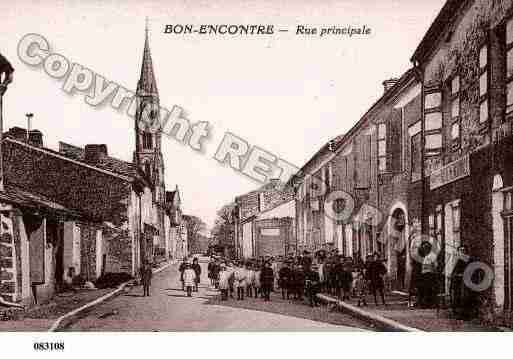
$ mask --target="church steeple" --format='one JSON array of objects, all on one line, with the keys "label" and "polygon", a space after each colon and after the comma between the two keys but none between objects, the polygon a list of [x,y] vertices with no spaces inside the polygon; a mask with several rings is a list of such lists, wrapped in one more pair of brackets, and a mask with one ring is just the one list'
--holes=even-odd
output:
[{"label": "church steeple", "polygon": [[143,55],[140,77],[137,87],[137,95],[144,96],[158,96],[158,91],[156,83],[151,54],[149,43],[149,36],[148,19],[146,19],[145,34],[145,39]]},{"label": "church steeple", "polygon": [[146,21],[144,46],[140,77],[137,84],[136,96],[137,98],[137,109],[135,119],[135,134],[136,140],[135,144],[134,161],[135,163],[157,189],[157,197],[160,197],[163,192],[164,182],[164,169],[161,148],[160,115],[159,99],[155,76],[149,43],[149,35],[148,22]]}]

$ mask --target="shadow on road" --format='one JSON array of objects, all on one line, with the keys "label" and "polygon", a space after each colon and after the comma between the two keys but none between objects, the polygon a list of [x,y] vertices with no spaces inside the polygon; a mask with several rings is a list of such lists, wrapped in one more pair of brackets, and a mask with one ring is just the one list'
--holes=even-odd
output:
[{"label": "shadow on road", "polygon": [[238,308],[277,314],[321,322],[337,325],[347,326],[362,329],[373,330],[370,326],[347,314],[331,309],[327,306],[311,307],[304,302],[295,300],[283,300],[280,293],[272,293],[271,297],[271,301],[266,302],[261,298],[251,298],[245,297],[244,301],[230,298],[226,301],[222,301],[220,295],[216,292],[211,292],[213,293],[204,304],[207,305],[216,305],[233,308]]}]

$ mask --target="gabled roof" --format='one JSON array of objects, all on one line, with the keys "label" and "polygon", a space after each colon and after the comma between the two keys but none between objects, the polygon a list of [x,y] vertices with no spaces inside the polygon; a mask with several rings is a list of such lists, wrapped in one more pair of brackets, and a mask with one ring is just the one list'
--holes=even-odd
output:
[{"label": "gabled roof", "polygon": [[331,153],[336,154],[347,144],[351,141],[356,134],[367,124],[370,119],[372,114],[381,106],[395,97],[403,87],[408,85],[415,77],[415,72],[414,68],[411,68],[398,79],[396,84],[382,95],[367,111],[346,134],[340,135],[336,137],[327,143],[308,160],[305,165],[303,165],[296,175],[292,176],[287,185],[293,185],[294,178],[302,177],[314,160],[323,155]]},{"label": "gabled roof", "polygon": [[412,62],[418,61],[422,61],[436,45],[438,39],[444,31],[446,27],[450,25],[453,18],[458,9],[467,4],[468,4],[468,0],[447,0],[446,2],[437,16],[424,36],[411,58]]},{"label": "gabled roof", "polygon": [[259,193],[271,192],[280,191],[284,193],[291,193],[291,188],[287,187],[286,184],[285,184],[278,180],[270,180],[270,181],[266,183],[257,189],[238,196],[235,199],[236,202],[240,199],[247,196],[253,195]]},{"label": "gabled roof", "polygon": [[300,170],[299,172],[302,172],[306,170],[312,163],[318,157],[327,153],[334,152],[344,140],[345,138],[345,134],[340,134],[342,135],[337,136],[328,142],[319,149],[305,164]]},{"label": "gabled roof", "polygon": [[45,196],[29,192],[15,186],[9,184],[5,184],[3,192],[0,192],[0,200],[11,204],[35,210],[49,211],[55,213],[71,217],[80,218],[84,215],[78,211],[67,208],[64,206],[53,201]]},{"label": "gabled roof", "polygon": [[13,185],[40,198],[46,198],[78,213],[83,213],[89,218],[108,221],[121,221],[126,212],[125,207],[131,190],[140,191],[146,184],[140,178],[122,175],[69,158],[58,152],[52,150],[9,138],[5,138],[2,142],[5,183]]},{"label": "gabled roof", "polygon": [[[125,176],[134,177],[138,175],[137,167],[135,164],[118,159],[113,157],[107,156],[103,156],[98,161],[91,165],[101,168],[105,170]],[[63,142],[59,142],[59,154],[63,155],[71,159],[85,163],[85,149],[80,147]]]}]

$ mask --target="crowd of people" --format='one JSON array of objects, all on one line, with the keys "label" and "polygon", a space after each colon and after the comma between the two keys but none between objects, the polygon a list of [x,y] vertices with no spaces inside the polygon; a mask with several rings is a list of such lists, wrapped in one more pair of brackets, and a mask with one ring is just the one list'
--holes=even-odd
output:
[{"label": "crowd of people", "polygon": [[[221,300],[236,299],[241,301],[247,298],[261,298],[265,301],[270,301],[272,291],[281,294],[282,299],[302,302],[306,299],[310,306],[319,306],[317,294],[324,293],[335,297],[342,301],[353,300],[359,306],[367,306],[367,299],[370,294],[374,299],[375,305],[386,305],[385,296],[387,269],[378,253],[368,254],[363,261],[359,256],[355,259],[340,255],[334,250],[330,252],[320,251],[312,255],[306,251],[300,255],[252,258],[243,260],[233,260],[220,255],[211,255],[208,265],[208,276],[211,286],[221,292]],[[421,308],[432,308],[437,305],[437,261],[426,254],[430,248],[426,248],[420,252],[425,260],[414,269],[413,284],[409,286],[410,296],[417,296],[415,305]],[[465,285],[463,278],[465,270],[476,259],[457,260],[450,280],[451,305],[456,318],[469,319],[475,317],[479,299],[477,295]],[[190,298],[193,292],[197,292],[201,279],[202,269],[197,257],[185,257],[179,267],[182,289]],[[149,296],[152,276],[152,267],[147,263],[141,267],[141,282],[145,296]],[[465,248],[461,247],[459,258],[465,258]]]},{"label": "crowd of people", "polygon": [[317,294],[322,292],[336,296],[341,300],[348,300],[355,297],[358,306],[367,304],[366,297],[369,292],[374,296],[374,301],[378,306],[378,294],[383,305],[385,304],[384,287],[384,280],[387,270],[377,253],[368,255],[365,261],[355,263],[352,258],[339,255],[335,252],[311,255],[306,252],[299,256],[253,258],[244,260],[230,260],[220,256],[212,256],[208,265],[208,277],[212,286],[221,291],[221,300],[235,299],[242,300],[246,297],[263,298],[266,302],[271,299],[270,292],[281,291],[282,299],[302,301],[306,299],[311,306],[319,306]]}]

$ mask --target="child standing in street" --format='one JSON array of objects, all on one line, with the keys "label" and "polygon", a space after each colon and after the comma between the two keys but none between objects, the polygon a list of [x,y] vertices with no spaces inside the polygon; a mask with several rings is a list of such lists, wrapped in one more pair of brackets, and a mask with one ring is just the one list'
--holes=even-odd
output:
[{"label": "child standing in street", "polygon": [[229,287],[230,273],[224,264],[220,266],[219,279],[219,288],[221,292],[221,300],[225,301],[226,300],[228,299],[228,294],[230,286]]},{"label": "child standing in street", "polygon": [[259,294],[261,294],[261,281],[260,279],[261,275],[261,271],[257,264],[255,267],[255,273],[253,285],[255,293],[255,298],[258,298]]},{"label": "child standing in street", "polygon": [[246,265],[246,269],[247,275],[246,285],[247,297],[253,297],[253,289],[255,278],[255,272],[252,267],[251,263],[248,262]]},{"label": "child standing in street", "polygon": [[234,282],[235,286],[237,289],[237,300],[244,300],[244,293],[246,289],[247,273],[243,263],[239,263],[234,273],[235,279],[234,277]]},{"label": "child standing in street", "polygon": [[187,292],[187,296],[190,297],[192,296],[192,290],[196,283],[196,273],[189,263],[187,263],[185,267],[184,274],[183,272],[184,283]]},{"label": "child standing in street", "polygon": [[143,288],[144,293],[143,296],[150,296],[150,288],[152,276],[152,269],[149,263],[144,263],[142,268],[141,271],[141,281]]},{"label": "child standing in street", "polygon": [[357,299],[357,305],[358,307],[362,305],[367,307],[366,298],[366,281],[364,273],[362,269],[361,269],[359,270],[358,270],[355,282],[355,287]]}]

